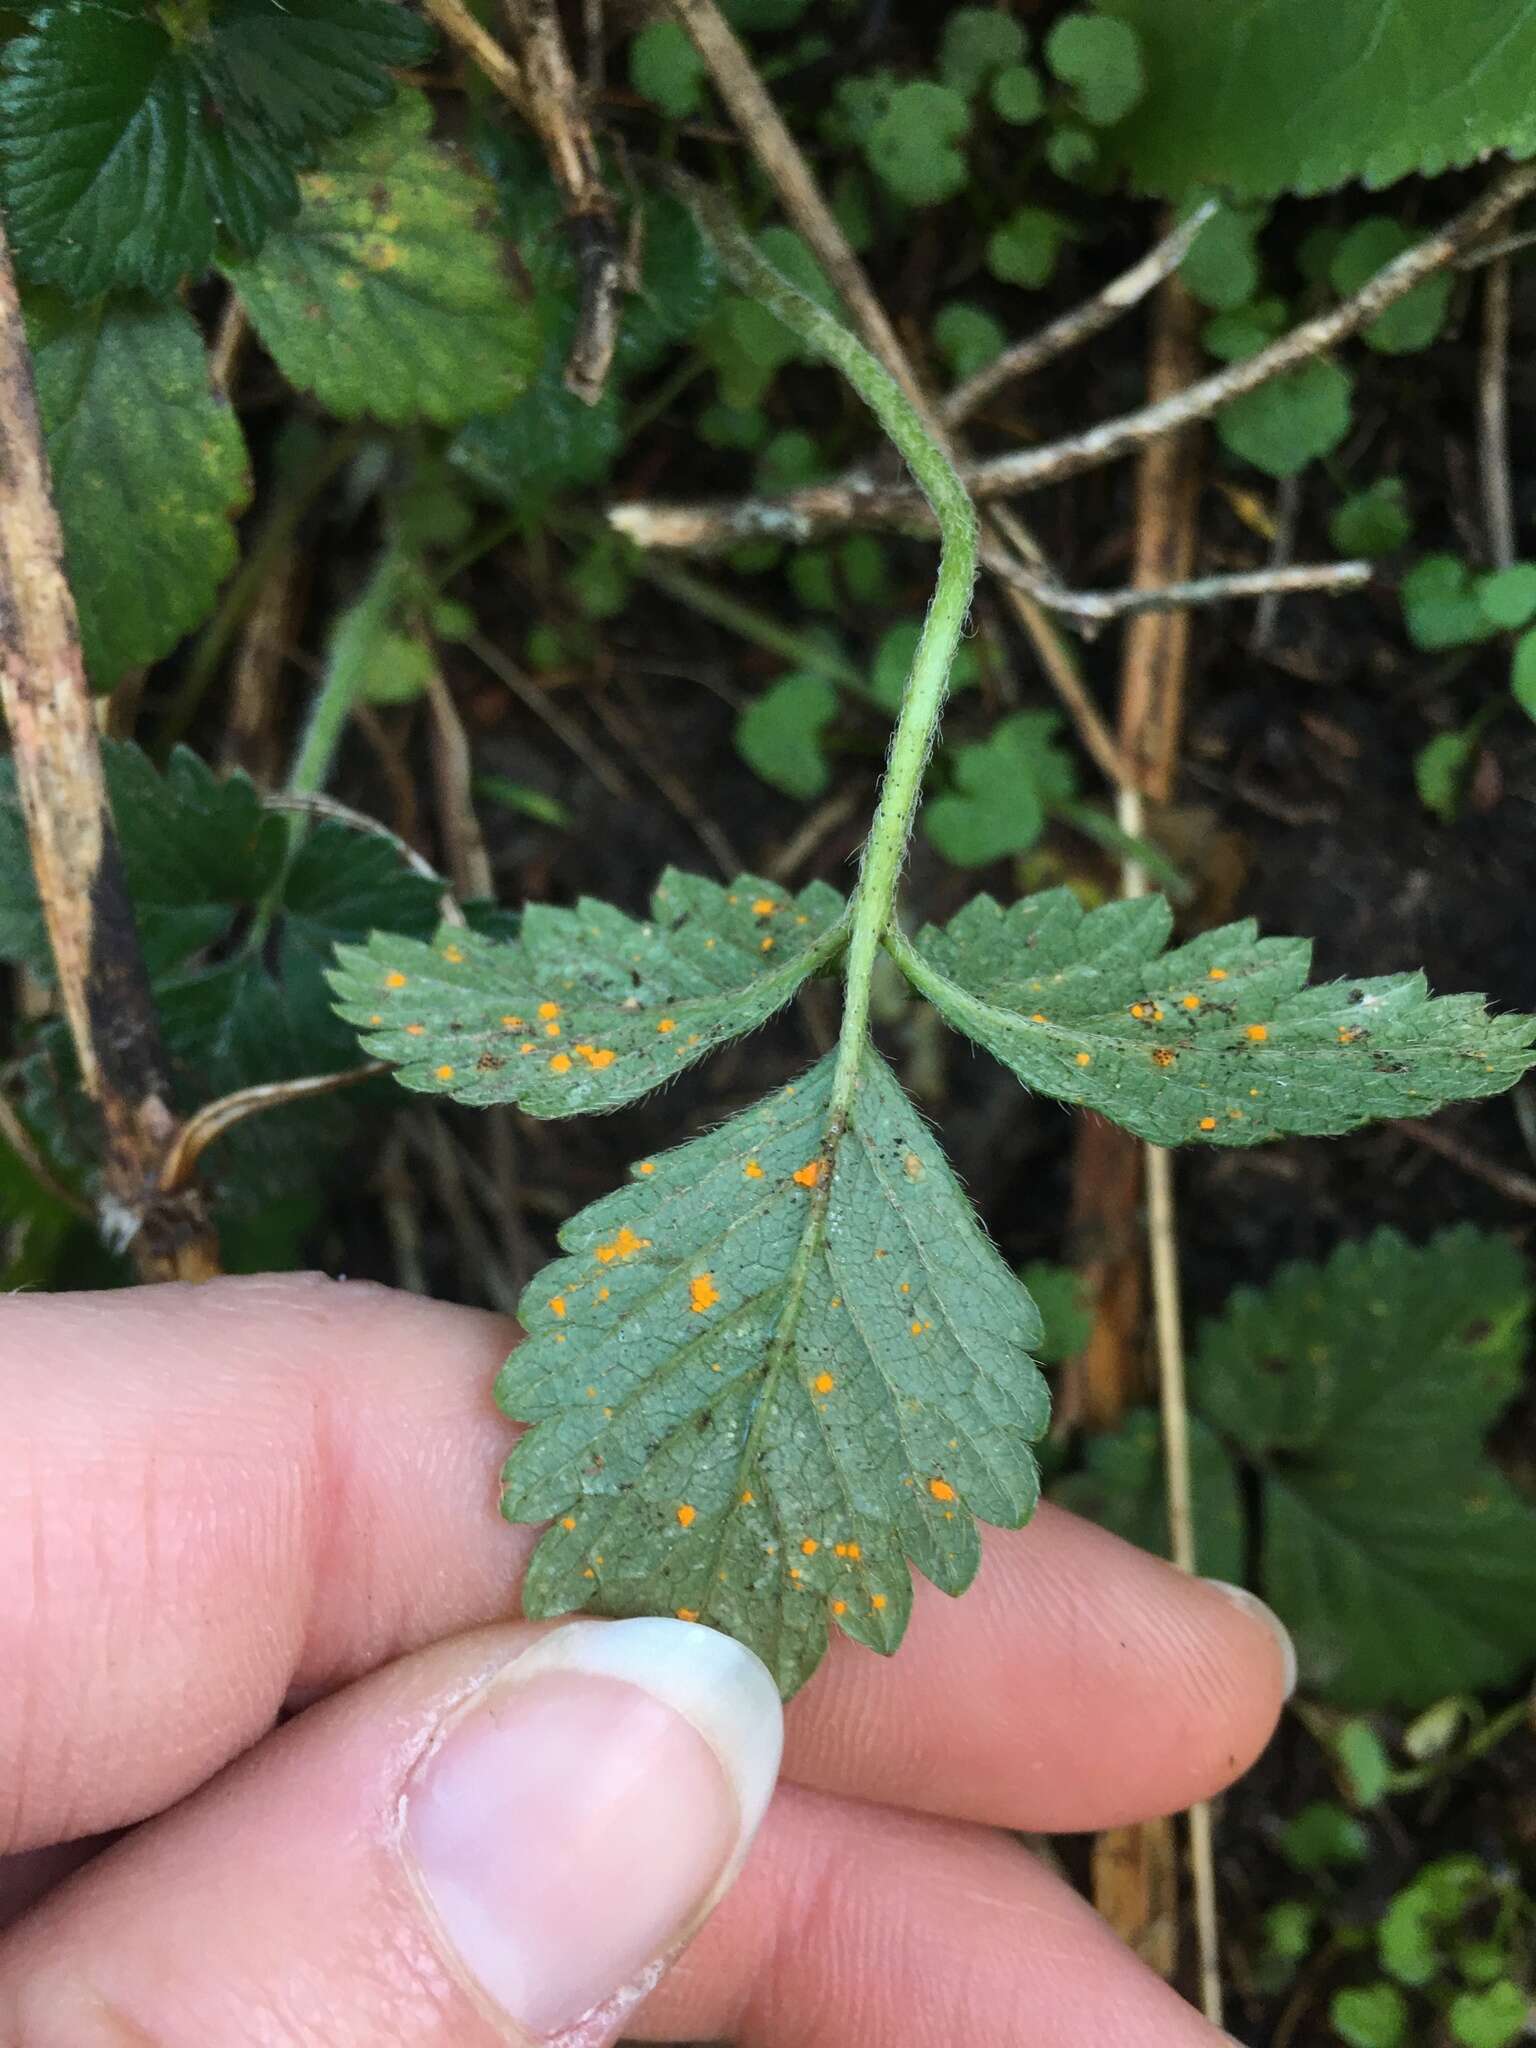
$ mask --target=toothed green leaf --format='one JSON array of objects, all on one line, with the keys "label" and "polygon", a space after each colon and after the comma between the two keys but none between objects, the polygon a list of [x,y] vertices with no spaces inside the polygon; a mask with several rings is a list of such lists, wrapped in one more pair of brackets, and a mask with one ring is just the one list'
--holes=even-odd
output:
[{"label": "toothed green leaf", "polygon": [[343,419],[369,415],[396,425],[421,419],[454,426],[478,411],[495,412],[515,400],[531,378],[539,351],[531,314],[512,282],[493,228],[495,197],[489,185],[429,138],[431,108],[421,93],[401,92],[388,110],[323,152],[318,169],[301,179],[303,203],[291,223],[269,234],[258,256],[223,263],[264,344],[288,378]]},{"label": "toothed green leaf", "polygon": [[808,1679],[824,1652],[829,1623],[886,1655],[898,1646],[911,1608],[909,1561],[949,1594],[964,1590],[980,1561],[975,1518],[1015,1528],[1030,1515],[1038,1488],[1029,1444],[1044,1430],[1048,1398],[1029,1353],[1041,1330],[1029,1295],[985,1239],[940,1150],[888,1068],[866,1051],[845,1134],[828,1132],[833,1057],[712,1134],[636,1167],[632,1184],[581,1213],[560,1234],[567,1257],[541,1272],[519,1306],[528,1337],[503,1368],[497,1398],[511,1418],[535,1425],[512,1452],[504,1476],[504,1512],[514,1521],[552,1520],[524,1583],[525,1611],[542,1618],[584,1608],[607,1615],[675,1614],[723,1629],[757,1650],[787,1696]]},{"label": "toothed green leaf", "polygon": [[369,1056],[394,1062],[403,1085],[476,1105],[514,1101],[534,1115],[554,1117],[611,1109],[665,1083],[714,1047],[761,1025],[836,950],[843,900],[819,882],[796,897],[759,878],[743,876],[729,888],[669,870],[653,893],[651,921],[640,922],[602,902],[584,898],[573,910],[533,904],[525,912],[517,941],[503,944],[447,927],[431,947],[375,932],[366,946],[340,948],[331,981],[340,1015],[359,1028]]},{"label": "toothed green leaf", "polygon": [[432,33],[403,9],[378,0],[224,0],[201,30],[178,35],[138,10],[75,0],[39,10],[28,30],[7,47],[0,93],[0,188],[24,273],[84,300],[116,285],[169,294],[180,277],[206,269],[220,230],[254,250],[269,225],[292,214],[299,204],[294,172],[316,139],[340,133],[362,113],[387,103],[395,88],[387,67],[417,61],[431,50]]},{"label": "toothed green leaf", "polygon": [[1410,1707],[1513,1679],[1536,1657],[1536,1515],[1482,1451],[1486,1430],[1519,1389],[1530,1300],[1522,1260],[1502,1238],[1461,1227],[1418,1249],[1388,1229],[1340,1250],[1325,1266],[1288,1266],[1263,1290],[1239,1289],[1221,1318],[1202,1331],[1189,1382],[1193,1407],[1256,1465],[1262,1481],[1262,1591],[1296,1635],[1304,1684],[1345,1705]]},{"label": "toothed green leaf", "polygon": [[1536,1019],[1490,1015],[1473,994],[1431,998],[1419,973],[1309,985],[1310,941],[1259,937],[1251,922],[1228,925],[1165,954],[1172,914],[1160,896],[1113,904],[1087,912],[1063,889],[1001,907],[987,895],[973,900],[946,928],[922,933],[912,978],[954,1026],[979,1042],[1037,1092],[1094,1109],[1151,1142],[1251,1145],[1282,1135],[1335,1135],[1375,1118],[1423,1114],[1449,1101],[1496,1093],[1513,1084],[1535,1061]]},{"label": "toothed green leaf", "polygon": [[211,388],[205,347],[183,308],[120,297],[72,308],[50,292],[28,293],[27,311],[39,402],[87,668],[95,686],[111,687],[126,669],[158,660],[207,614],[237,555],[234,520],[250,492],[246,452],[239,424],[229,404]]},{"label": "toothed green leaf", "polygon": [[1503,149],[1522,157],[1536,147],[1536,112],[1528,85],[1536,59],[1536,5],[1524,0],[1225,0],[1099,0],[1105,11],[1138,31],[1146,66],[1147,91],[1116,136],[1141,188],[1177,196],[1196,184],[1228,188],[1240,196],[1313,195],[1358,177],[1375,190],[1413,172],[1433,175]]},{"label": "toothed green leaf", "polygon": [[[1156,1412],[1144,1408],[1131,1411],[1117,1432],[1089,1438],[1083,1469],[1055,1483],[1049,1498],[1159,1556],[1169,1555],[1169,1527],[1161,1430]],[[1218,1436],[1199,1419],[1191,1418],[1189,1448],[1196,1569],[1204,1576],[1240,1584],[1245,1574],[1245,1527],[1237,1472]]]}]

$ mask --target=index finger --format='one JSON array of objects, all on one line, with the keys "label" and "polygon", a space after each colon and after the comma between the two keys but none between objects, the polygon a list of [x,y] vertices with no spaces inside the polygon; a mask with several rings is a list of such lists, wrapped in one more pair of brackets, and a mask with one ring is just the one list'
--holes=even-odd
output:
[{"label": "index finger", "polygon": [[[517,1587],[536,1532],[510,1529],[497,1512],[497,1473],[514,1433],[494,1409],[489,1387],[516,1330],[502,1319],[364,1285],[304,1276],[0,1302],[0,1372],[8,1412],[0,1459],[0,1812],[0,1853],[129,1823],[179,1798],[264,1733],[287,1701],[328,1689],[441,1636],[517,1611]],[[1268,1740],[1287,1682],[1281,1645],[1258,1616],[1098,1530],[1048,1508],[1022,1533],[990,1532],[978,1585],[958,1604],[920,1583],[907,1642],[890,1663],[840,1640],[789,1715],[786,1773],[819,1788],[1027,1829],[1095,1827],[1184,1805],[1230,1781]]]}]

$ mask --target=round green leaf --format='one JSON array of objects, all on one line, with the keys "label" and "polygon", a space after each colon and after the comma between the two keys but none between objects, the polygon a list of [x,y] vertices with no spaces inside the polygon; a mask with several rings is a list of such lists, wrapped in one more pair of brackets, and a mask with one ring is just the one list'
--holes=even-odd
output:
[{"label": "round green leaf", "polygon": [[1078,107],[1084,119],[1095,126],[1109,126],[1121,120],[1141,99],[1146,87],[1140,43],[1135,31],[1122,21],[1098,14],[1070,14],[1057,22],[1045,44],[1046,59],[1056,76],[1076,89]]}]

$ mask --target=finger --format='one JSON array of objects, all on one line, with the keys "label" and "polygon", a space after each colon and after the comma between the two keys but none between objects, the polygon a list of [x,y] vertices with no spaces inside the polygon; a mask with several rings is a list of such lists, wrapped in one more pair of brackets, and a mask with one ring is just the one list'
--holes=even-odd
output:
[{"label": "finger", "polygon": [[1093,1913],[1004,1837],[789,1788],[771,1810],[741,1885],[638,2017],[632,2007],[727,1881],[771,1780],[778,1714],[766,1672],[711,1631],[667,1621],[555,1628],[519,1659],[531,1631],[503,1628],[426,1651],[313,1709],[187,1803],[107,1854],[0,1946],[0,2038],[104,2048],[131,2040],[178,2048],[324,2039],[329,2048],[469,2048],[558,2038],[596,2048],[620,2029],[666,2039],[728,2037],[748,2048],[948,2048],[1081,2048],[1082,2042],[1134,2042],[1137,2048],[1212,2048],[1211,2030],[1113,1941]]},{"label": "finger", "polygon": [[[508,1529],[496,1511],[496,1473],[513,1433],[493,1410],[489,1387],[512,1334],[503,1320],[365,1286],[288,1279],[0,1303],[0,1364],[12,1427],[0,1444],[0,1668],[15,1676],[0,1698],[1,1850],[121,1825],[180,1797],[269,1727],[285,1698],[329,1688],[443,1634],[511,1611],[533,1533]],[[1230,1781],[1268,1740],[1287,1682],[1284,1655],[1263,1619],[1072,1517],[1045,1509],[1024,1533],[991,1532],[977,1587],[958,1604],[920,1583],[907,1644],[889,1664],[841,1640],[790,1715],[790,1771],[811,1785],[1026,1828],[1090,1827],[1182,1806]]]},{"label": "finger", "polygon": [[465,2048],[558,2037],[601,2048],[735,1877],[771,1794],[780,1751],[781,1712],[770,1675],[750,1652],[710,1630],[667,1619],[540,1629],[508,1625],[451,1641],[371,1676],[292,1722],[192,1799],[107,1852],[0,1941],[0,2039],[99,2048],[134,2041],[174,2048],[323,2041],[331,2048]]},{"label": "finger", "polygon": [[1218,2048],[1228,2041],[1123,1947],[1088,1905],[1011,1838],[999,1833],[784,1786],[780,1788],[739,1884],[627,2028],[640,2040],[729,2040],[737,2048],[998,2048]]}]

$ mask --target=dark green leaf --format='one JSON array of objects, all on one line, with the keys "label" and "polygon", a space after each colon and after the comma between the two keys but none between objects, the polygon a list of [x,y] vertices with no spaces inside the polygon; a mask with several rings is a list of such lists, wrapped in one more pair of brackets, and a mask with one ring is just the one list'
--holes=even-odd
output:
[{"label": "dark green leaf", "polygon": [[1536,64],[1536,6],[1529,0],[1495,0],[1447,7],[1442,0],[1389,0],[1366,7],[1329,0],[1245,0],[1214,5],[1211,0],[1100,0],[1108,12],[1138,30],[1146,63],[1149,89],[1118,138],[1142,187],[1177,198],[1195,184],[1227,188],[1242,196],[1313,195],[1358,177],[1375,190],[1417,170],[1431,175],[1502,149],[1521,157],[1536,147],[1536,104],[1527,86]]},{"label": "dark green leaf", "polygon": [[1152,1142],[1251,1145],[1283,1134],[1332,1135],[1378,1117],[1423,1114],[1447,1101],[1500,1092],[1532,1065],[1536,1020],[1488,1014],[1476,996],[1431,997],[1418,973],[1307,986],[1311,947],[1305,939],[1259,938],[1251,921],[1222,927],[1164,954],[1172,914],[1159,896],[1084,911],[1067,890],[1055,890],[1002,908],[988,896],[977,897],[943,930],[920,935],[916,983],[948,1018],[1042,1094],[1095,1109]]},{"label": "dark green leaf", "polygon": [[560,1233],[567,1258],[539,1275],[519,1308],[529,1335],[504,1368],[497,1395],[508,1415],[531,1424],[506,1466],[504,1512],[517,1521],[553,1520],[524,1583],[526,1612],[674,1613],[723,1629],[754,1647],[788,1695],[816,1669],[830,1624],[884,1654],[897,1648],[911,1607],[909,1561],[946,1592],[962,1592],[980,1562],[975,1517],[1013,1528],[1029,1516],[1037,1492],[1029,1446],[1046,1422],[1045,1389],[1028,1356],[1039,1322],[1024,1290],[982,1236],[948,1165],[888,1069],[866,1052],[848,1128],[839,1143],[826,1126],[833,1057],[711,1135],[639,1166],[632,1185],[583,1212]]},{"label": "dark green leaf", "polygon": [[[274,883],[281,869],[285,836],[283,821],[263,812],[256,791],[242,774],[221,781],[189,750],[177,749],[162,777],[136,746],[108,741],[104,751],[108,787],[141,942],[151,974],[164,974],[223,937],[240,907],[255,904]],[[0,956],[51,979],[52,960],[36,894],[12,760],[0,761]]]},{"label": "dark green leaf", "polygon": [[[1161,1430],[1152,1409],[1134,1410],[1116,1433],[1089,1438],[1083,1470],[1057,1482],[1050,1494],[1054,1500],[1158,1556],[1170,1555]],[[1198,1570],[1203,1576],[1241,1584],[1245,1568],[1245,1527],[1237,1475],[1216,1433],[1194,1418],[1190,1434],[1192,1504]]]},{"label": "dark green leaf", "polygon": [[730,889],[669,870],[653,893],[651,921],[639,922],[603,903],[584,898],[574,909],[530,905],[516,943],[497,943],[447,928],[433,945],[403,943],[386,931],[341,952],[332,980],[338,1013],[359,1029],[369,1056],[392,1061],[404,1086],[477,1104],[513,1101],[536,1116],[565,1116],[610,1109],[662,1085],[715,1047],[763,1023],[836,948],[843,900],[821,883],[794,897],[755,877],[741,877]]},{"label": "dark green leaf", "polygon": [[338,134],[362,113],[386,104],[394,89],[387,66],[416,61],[432,46],[423,24],[384,0],[224,0],[203,32],[179,38],[144,13],[80,0],[38,11],[28,31],[8,46],[0,92],[0,165],[8,221],[25,273],[84,300],[114,286],[140,286],[163,296],[183,277],[206,269],[219,229],[253,250],[271,223],[291,216],[299,204],[293,169],[320,137]]},{"label": "dark green leaf", "polygon": [[248,498],[249,480],[241,428],[227,402],[211,389],[206,356],[196,328],[180,306],[157,307],[135,299],[114,299],[74,310],[47,293],[29,296],[28,315],[42,419],[88,671],[97,687],[110,687],[127,668],[156,661],[205,616],[237,555],[233,519]]},{"label": "dark green leaf", "polygon": [[1536,1516],[1483,1454],[1483,1434],[1519,1387],[1529,1298],[1522,1262],[1503,1240],[1461,1227],[1418,1249],[1389,1231],[1341,1249],[1324,1267],[1288,1266],[1262,1291],[1238,1290],[1221,1319],[1203,1329],[1190,1379],[1191,1401],[1203,1418],[1254,1460],[1264,1475],[1262,1588],[1296,1637],[1304,1683],[1347,1706],[1422,1705],[1456,1688],[1475,1689],[1512,1680],[1536,1655]]}]

